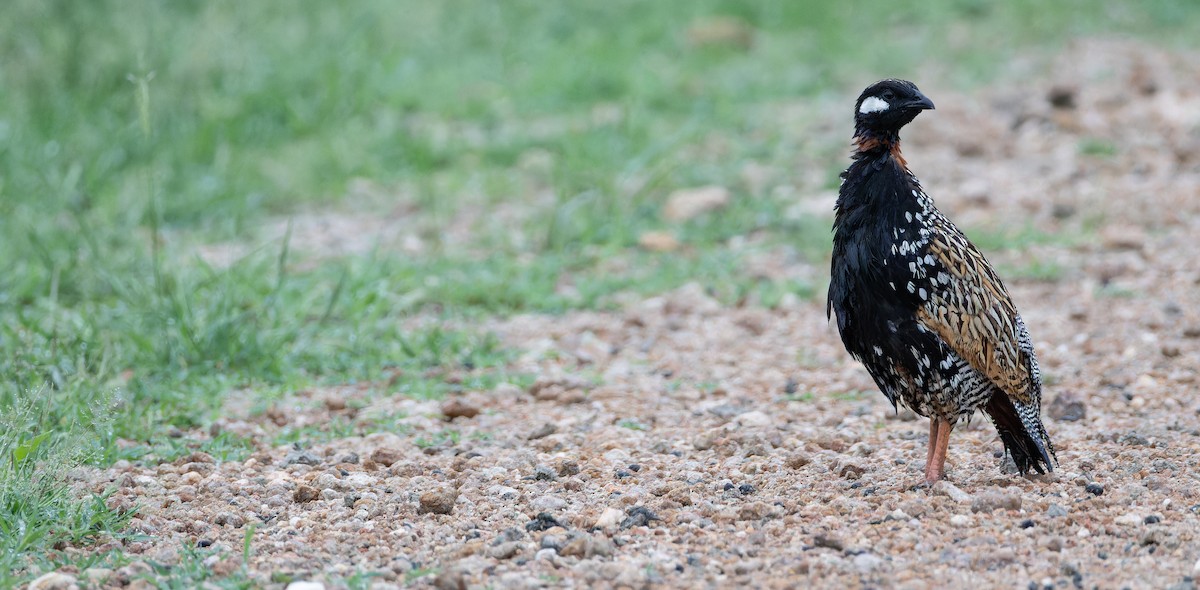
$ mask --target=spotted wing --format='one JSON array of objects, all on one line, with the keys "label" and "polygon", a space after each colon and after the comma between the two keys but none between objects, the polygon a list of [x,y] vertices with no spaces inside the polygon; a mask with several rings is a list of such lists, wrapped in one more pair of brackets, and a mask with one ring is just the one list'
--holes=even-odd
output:
[{"label": "spotted wing", "polygon": [[927,301],[918,309],[917,318],[921,324],[941,337],[943,341],[974,368],[1018,403],[1040,405],[1040,377],[1028,333],[1005,287],[985,258],[956,227],[943,219],[931,233],[928,250],[946,276],[930,276],[936,286]]}]

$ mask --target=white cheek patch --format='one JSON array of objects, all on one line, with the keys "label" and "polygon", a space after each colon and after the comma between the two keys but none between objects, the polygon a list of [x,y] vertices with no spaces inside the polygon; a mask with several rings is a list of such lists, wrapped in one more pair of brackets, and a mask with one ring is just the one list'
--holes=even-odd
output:
[{"label": "white cheek patch", "polygon": [[889,103],[877,97],[873,96],[865,99],[861,104],[859,110],[860,113],[864,114],[884,111],[890,108]]}]

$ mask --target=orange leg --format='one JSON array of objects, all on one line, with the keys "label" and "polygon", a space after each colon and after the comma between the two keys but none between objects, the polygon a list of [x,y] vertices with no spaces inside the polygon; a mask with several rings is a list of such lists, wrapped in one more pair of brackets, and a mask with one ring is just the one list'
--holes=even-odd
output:
[{"label": "orange leg", "polygon": [[950,422],[937,418],[931,418],[929,445],[925,473],[925,482],[930,485],[945,477],[945,462],[947,454],[950,433],[953,427]]}]

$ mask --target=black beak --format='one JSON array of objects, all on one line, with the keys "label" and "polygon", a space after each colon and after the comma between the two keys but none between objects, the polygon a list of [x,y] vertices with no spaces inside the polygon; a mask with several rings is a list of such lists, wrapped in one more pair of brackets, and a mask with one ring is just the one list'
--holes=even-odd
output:
[{"label": "black beak", "polygon": [[935,109],[933,102],[927,97],[918,91],[914,98],[905,105],[908,109],[931,110]]}]

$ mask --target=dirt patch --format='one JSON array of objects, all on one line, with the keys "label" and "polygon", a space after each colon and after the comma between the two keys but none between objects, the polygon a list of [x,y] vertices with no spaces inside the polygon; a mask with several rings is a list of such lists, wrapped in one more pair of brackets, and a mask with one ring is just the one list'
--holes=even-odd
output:
[{"label": "dirt patch", "polygon": [[[537,377],[532,387],[501,386],[440,401],[366,397],[357,386],[307,392],[269,416],[233,415],[213,427],[257,440],[260,448],[248,460],[220,463],[201,453],[161,465],[120,464],[90,474],[80,486],[97,492],[117,484],[112,504],[138,508],[132,529],[147,536],[121,548],[145,562],[176,564],[182,546],[224,547],[210,567],[237,569],[246,525],[256,524],[249,567],[256,581],[376,573],[376,585],[433,584],[440,588],[574,586],[926,587],[931,586],[1168,587],[1200,576],[1200,409],[1194,393],[1200,368],[1200,281],[1194,237],[1200,228],[1200,62],[1124,43],[1084,43],[1065,53],[1054,83],[1009,85],[962,97],[925,87],[940,107],[911,126],[909,162],[936,200],[963,225],[1026,223],[1049,235],[1078,232],[1084,240],[1051,240],[1021,252],[994,252],[992,260],[1006,269],[1052,264],[1055,272],[1007,280],[1034,338],[1047,383],[1044,411],[1061,465],[1052,475],[1022,478],[1005,465],[995,430],[982,418],[958,426],[951,439],[947,484],[919,489],[928,423],[888,405],[863,369],[845,353],[820,301],[787,300],[775,309],[723,307],[696,284],[613,312],[513,317],[484,325],[523,355],[511,369]],[[398,416],[388,431],[296,448],[267,445],[278,424],[318,424],[359,412]],[[344,402],[366,398],[367,409]]]}]

